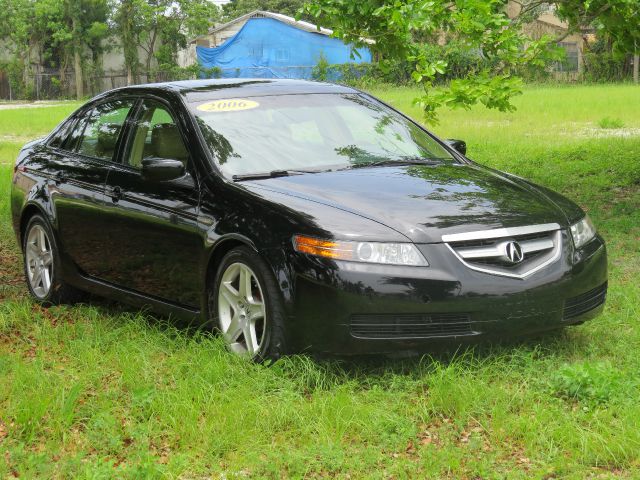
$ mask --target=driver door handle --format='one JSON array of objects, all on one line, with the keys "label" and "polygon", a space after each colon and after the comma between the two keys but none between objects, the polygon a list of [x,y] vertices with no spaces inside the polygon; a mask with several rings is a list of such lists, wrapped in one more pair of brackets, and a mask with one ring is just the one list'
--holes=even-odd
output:
[{"label": "driver door handle", "polygon": [[123,198],[123,191],[120,186],[115,186],[113,187],[107,191],[107,195],[110,196],[113,202],[117,202],[121,199]]}]

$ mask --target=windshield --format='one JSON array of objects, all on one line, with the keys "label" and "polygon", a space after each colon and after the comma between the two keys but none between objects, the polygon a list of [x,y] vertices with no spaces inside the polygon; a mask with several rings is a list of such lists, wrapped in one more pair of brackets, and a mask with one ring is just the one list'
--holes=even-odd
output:
[{"label": "windshield", "polygon": [[454,161],[453,157],[426,132],[399,114],[379,103],[357,94],[303,94],[201,101],[190,104],[207,143],[212,150],[224,174],[230,176],[292,170],[313,171],[355,167],[378,163],[426,160]]}]

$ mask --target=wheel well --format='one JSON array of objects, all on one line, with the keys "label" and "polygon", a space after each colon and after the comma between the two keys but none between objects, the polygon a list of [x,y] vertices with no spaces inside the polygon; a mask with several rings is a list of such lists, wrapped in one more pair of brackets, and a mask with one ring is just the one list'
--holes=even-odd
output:
[{"label": "wheel well", "polygon": [[20,248],[22,248],[24,235],[27,225],[29,221],[34,215],[38,214],[42,214],[41,210],[35,205],[31,204],[31,205],[26,206],[21,215],[20,222]]},{"label": "wheel well", "polygon": [[222,259],[228,252],[237,247],[244,246],[248,246],[247,244],[237,239],[228,239],[230,240],[225,240],[217,246],[208,261],[206,272],[206,284],[207,290],[210,286],[210,282],[212,282],[218,265]]}]

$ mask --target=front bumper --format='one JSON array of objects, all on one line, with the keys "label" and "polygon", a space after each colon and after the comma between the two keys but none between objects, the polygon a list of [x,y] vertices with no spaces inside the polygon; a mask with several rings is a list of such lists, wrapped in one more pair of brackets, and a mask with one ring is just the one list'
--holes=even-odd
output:
[{"label": "front bumper", "polygon": [[458,343],[492,337],[506,338],[539,332],[579,323],[600,313],[606,297],[607,261],[605,243],[599,236],[576,252],[567,233],[563,232],[563,246],[559,259],[525,279],[503,277],[471,270],[454,257],[444,244],[428,244],[419,246],[430,264],[429,268],[371,265],[352,262],[337,262],[301,255],[295,258],[294,268],[296,272],[294,293],[290,307],[290,321],[291,343],[299,350],[309,349],[340,354],[382,353],[403,350],[425,351],[436,342],[448,341]]}]

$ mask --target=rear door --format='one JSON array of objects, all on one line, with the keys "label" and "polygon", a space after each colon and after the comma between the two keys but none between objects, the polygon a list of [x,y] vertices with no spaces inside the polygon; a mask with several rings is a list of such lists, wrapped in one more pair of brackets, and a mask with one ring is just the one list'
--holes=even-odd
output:
[{"label": "rear door", "polygon": [[69,135],[63,138],[55,137],[51,140],[48,170],[52,175],[50,194],[55,209],[58,225],[59,239],[65,252],[81,273],[94,277],[103,277],[109,268],[108,253],[113,251],[113,246],[106,243],[103,235],[104,219],[102,215],[106,199],[104,192],[108,172],[117,157],[116,153],[123,137],[125,120],[132,111],[134,100],[124,99],[103,102],[92,107],[79,114],[75,122],[69,129]]},{"label": "rear door", "polygon": [[[143,99],[131,124],[121,163],[113,166],[108,175],[106,191],[107,195],[106,221],[103,232],[107,236],[109,244],[117,245],[111,258],[111,267],[106,280],[131,290],[189,307],[199,308],[202,288],[199,268],[205,245],[197,221],[199,202],[198,179],[182,129],[170,107],[158,99]],[[152,181],[143,177],[141,171],[142,160],[147,157],[164,158],[183,161],[186,173],[183,177],[168,181]]]}]

